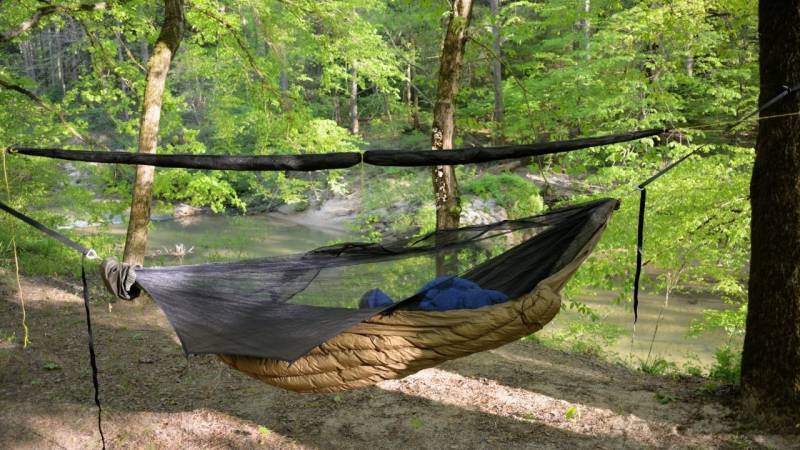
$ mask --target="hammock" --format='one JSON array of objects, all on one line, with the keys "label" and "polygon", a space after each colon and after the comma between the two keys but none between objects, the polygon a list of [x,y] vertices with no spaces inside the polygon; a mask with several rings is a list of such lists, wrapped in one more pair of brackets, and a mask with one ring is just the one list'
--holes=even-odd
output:
[{"label": "hammock", "polygon": [[[330,392],[367,386],[383,380],[402,377],[447,360],[494,348],[539,330],[556,315],[560,307],[559,291],[594,247],[618,201],[608,199],[557,209],[541,216],[433,232],[422,237],[381,244],[347,243],[324,247],[307,253],[239,262],[156,268],[135,268],[106,259],[102,272],[109,290],[126,299],[143,289],[156,301],[172,324],[187,354],[217,354],[228,365],[272,385],[301,392]],[[425,311],[418,308],[422,295],[412,292],[437,274],[437,268],[507,295],[512,300],[476,309]],[[382,308],[358,308],[360,296],[377,287],[404,301]]]}]

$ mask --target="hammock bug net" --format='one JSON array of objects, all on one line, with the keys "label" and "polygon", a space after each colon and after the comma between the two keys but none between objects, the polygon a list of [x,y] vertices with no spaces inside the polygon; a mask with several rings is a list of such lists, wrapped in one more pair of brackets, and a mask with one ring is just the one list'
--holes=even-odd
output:
[{"label": "hammock bug net", "polygon": [[[377,314],[389,314],[395,309],[419,309],[421,297],[417,290],[438,275],[454,275],[478,284],[481,288],[500,291],[511,300],[531,291],[538,283],[574,260],[579,250],[604,226],[618,201],[606,199],[559,209],[534,217],[433,232],[423,236],[383,243],[345,243],[324,247],[301,254],[236,262],[125,270],[113,265],[106,273],[107,284],[127,290],[134,282],[150,294],[164,311],[179,336],[185,352],[193,354],[229,354],[293,361],[332,337]],[[396,302],[377,308],[358,308],[364,293],[379,287]],[[115,274],[126,276],[128,280],[120,280]]]}]

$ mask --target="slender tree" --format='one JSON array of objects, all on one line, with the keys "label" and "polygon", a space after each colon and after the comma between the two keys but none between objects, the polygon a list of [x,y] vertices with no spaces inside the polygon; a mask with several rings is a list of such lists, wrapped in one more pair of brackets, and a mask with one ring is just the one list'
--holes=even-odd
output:
[{"label": "slender tree", "polygon": [[[434,106],[432,130],[432,150],[453,149],[455,100],[457,95],[459,77],[463,63],[465,45],[468,37],[467,31],[471,17],[473,4],[472,0],[453,0],[441,53],[437,92]],[[436,211],[436,223],[437,229],[453,228],[458,227],[461,209],[456,175],[453,166],[435,166],[432,172]]]},{"label": "slender tree", "polygon": [[[788,114],[784,117],[760,122],[751,187],[752,220],[751,225],[751,256],[748,312],[742,364],[742,387],[746,408],[752,413],[767,413],[772,417],[800,417],[800,117],[789,114],[800,110],[800,95],[794,93],[767,111],[767,115]],[[793,86],[800,82],[800,0],[777,0],[759,3],[760,73],[761,104],[778,92],[783,85]]]},{"label": "slender tree", "polygon": [[496,144],[501,133],[504,111],[502,84],[501,40],[499,18],[499,4],[500,0],[489,0],[492,17],[492,23],[491,28],[493,40],[492,41],[492,47],[494,55],[492,62],[492,74],[494,93],[494,102],[493,119],[495,123],[495,131],[493,135]]},{"label": "slender tree", "polygon": [[[184,28],[183,0],[164,0],[165,15],[162,27],[147,66],[146,85],[142,103],[138,147],[139,153],[156,153],[163,95],[171,62],[180,44]],[[123,261],[134,264],[143,264],[147,242],[154,174],[154,166],[137,166],[129,222]]]},{"label": "slender tree", "polygon": [[358,87],[357,70],[354,63],[349,70],[350,76],[348,81],[349,87],[349,104],[350,130],[351,134],[355,135],[359,134],[358,98]]}]

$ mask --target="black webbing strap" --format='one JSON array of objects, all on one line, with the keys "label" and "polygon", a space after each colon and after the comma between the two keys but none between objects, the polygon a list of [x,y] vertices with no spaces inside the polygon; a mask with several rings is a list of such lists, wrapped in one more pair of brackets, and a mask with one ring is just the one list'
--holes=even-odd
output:
[{"label": "black webbing strap", "polygon": [[0,203],[0,209],[1,209],[34,228],[82,254],[90,257],[94,255],[93,251],[70,239],[64,235],[51,229],[39,222],[1,202]]},{"label": "black webbing strap", "polygon": [[[637,188],[640,192],[640,196],[637,231],[637,240],[636,265],[633,288],[633,296],[634,324],[638,319],[638,311],[640,280],[642,269],[644,230],[646,203],[646,186],[655,181],[663,175],[689,158],[704,149],[708,145],[701,145],[657,172],[646,180],[638,185]],[[762,112],[776,104],[792,93],[800,91],[800,83],[793,86],[782,86],[781,92],[770,99],[753,111],[737,120],[726,128],[724,132],[729,132],[750,118]]]},{"label": "black webbing strap", "polygon": [[94,401],[97,407],[97,424],[101,439],[102,445],[102,449],[105,450],[106,446],[105,438],[102,427],[102,409],[99,394],[98,369],[96,358],[91,320],[89,293],[87,280],[85,270],[85,263],[86,255],[83,255],[81,262],[81,274],[84,304],[88,336],[88,345],[91,369],[92,369],[92,381],[94,389]]},{"label": "black webbing strap", "polygon": [[643,186],[640,191],[639,213],[638,217],[637,236],[636,268],[634,282],[633,302],[634,316],[634,324],[638,320],[639,288],[640,279],[642,268],[644,229],[645,218],[646,198],[646,190]]},{"label": "black webbing strap", "polygon": [[163,167],[214,170],[255,171],[309,171],[347,168],[362,163],[380,166],[407,167],[472,164],[559,153],[605,145],[632,141],[661,134],[668,130],[659,128],[570,140],[494,147],[467,147],[448,150],[369,150],[363,153],[349,152],[339,152],[319,154],[250,156],[206,155],[189,155],[185,154],[165,155],[134,153],[122,151],[88,151],[51,148],[12,147],[7,151],[25,155],[86,162],[117,164],[133,164]]},{"label": "black webbing strap", "polygon": [[95,356],[93,333],[91,323],[89,292],[85,269],[85,262],[86,258],[97,258],[95,251],[87,248],[56,231],[51,229],[30,217],[1,202],[0,203],[0,209],[6,212],[41,232],[59,241],[65,245],[75,250],[81,254],[81,276],[86,320],[88,335],[88,345],[90,361],[92,372],[92,382],[94,389],[94,400],[98,410],[98,415],[97,422],[102,444],[102,448],[105,450],[106,447],[104,434],[102,428],[102,421],[101,416],[102,412],[99,394],[98,369]]}]

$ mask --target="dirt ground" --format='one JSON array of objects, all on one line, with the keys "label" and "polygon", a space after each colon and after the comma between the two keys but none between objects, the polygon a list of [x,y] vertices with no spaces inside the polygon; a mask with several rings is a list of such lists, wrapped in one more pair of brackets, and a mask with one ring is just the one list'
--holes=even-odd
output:
[{"label": "dirt ground", "polygon": [[[736,396],[725,390],[709,391],[703,378],[676,379],[646,375],[584,355],[569,354],[524,341],[448,363],[401,380],[386,382],[371,388],[332,395],[295,394],[265,385],[227,368],[213,357],[184,357],[175,336],[162,313],[151,301],[117,302],[111,312],[102,302],[92,305],[107,442],[112,449],[257,448],[369,448],[392,449],[503,448],[604,449],[645,448],[800,448],[800,436],[764,433],[737,420]],[[22,279],[32,340],[26,351],[21,348],[20,306],[9,274],[0,272],[0,449],[100,448],[87,352],[83,307],[78,285],[41,278]],[[95,281],[92,298],[104,298]]]}]

